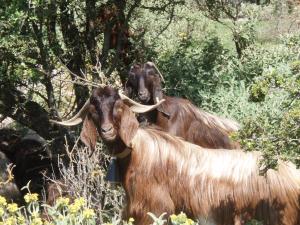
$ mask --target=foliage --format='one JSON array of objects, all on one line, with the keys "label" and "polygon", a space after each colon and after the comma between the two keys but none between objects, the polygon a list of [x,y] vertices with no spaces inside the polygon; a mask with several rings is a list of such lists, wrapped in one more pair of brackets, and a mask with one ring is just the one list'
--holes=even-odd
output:
[{"label": "foliage", "polygon": [[180,214],[176,215],[174,215],[174,214],[170,216],[172,224],[175,225],[195,225],[196,223],[192,220],[187,217],[185,213],[181,212]]},{"label": "foliage", "polygon": [[[96,214],[94,210],[87,207],[87,201],[81,197],[73,199],[70,199],[66,197],[61,197],[57,199],[55,205],[52,206],[39,202],[38,195],[34,193],[29,193],[23,197],[28,205],[20,207],[15,203],[8,203],[4,197],[0,196],[0,224],[3,225],[92,225],[99,224],[95,222],[100,220],[96,218]],[[178,215],[171,215],[171,221],[173,225],[194,225],[195,222],[187,217],[183,212]],[[120,224],[127,225],[134,225],[134,219],[130,217],[128,221],[115,220],[115,219],[110,222],[99,223],[105,225],[116,225]],[[153,225],[162,225],[168,221],[162,218],[167,214],[164,213],[158,217],[151,213],[148,213],[153,220]]]},{"label": "foliage", "polygon": [[66,196],[71,196],[82,197],[87,200],[86,205],[95,210],[97,217],[97,222],[100,223],[108,222],[112,220],[118,221],[120,218],[124,203],[124,192],[121,186],[115,186],[106,181],[106,172],[110,158],[110,156],[106,154],[106,150],[104,146],[100,145],[97,146],[95,151],[91,157],[88,149],[80,147],[76,145],[71,149],[67,150],[69,161],[68,165],[64,161],[66,160],[59,159],[60,182],[64,184],[64,186],[68,187],[66,191]]},{"label": "foliage", "polygon": [[54,206],[50,206],[46,204],[40,204],[38,201],[38,195],[29,193],[23,197],[28,205],[20,207],[15,203],[7,203],[5,199],[0,195],[0,224],[11,225],[47,225],[54,224],[58,225],[71,224],[91,225],[96,224],[95,214],[94,210],[86,207],[86,201],[82,198],[77,198],[71,203],[69,198],[59,198]]},{"label": "foliage", "polygon": [[190,37],[186,37],[185,34],[181,34],[182,39],[178,45],[174,50],[174,52],[169,52],[162,56],[160,60],[159,65],[165,77],[167,89],[167,93],[171,95],[180,95],[190,99],[199,104],[201,101],[201,96],[198,90],[212,91],[220,84],[224,82],[225,77],[219,77],[217,72],[220,68],[220,65],[224,64],[226,51],[221,44],[219,39],[213,35],[209,35],[203,42],[198,42]]},{"label": "foliage", "polygon": [[[241,58],[245,49],[249,46],[254,43],[255,37],[255,32],[254,27],[256,20],[258,10],[253,10],[251,7],[245,8],[242,0],[234,1],[212,0],[196,0],[197,5],[200,11],[201,11],[209,18],[229,28],[232,34],[232,39],[235,45],[236,51],[239,59]],[[244,20],[240,19],[241,17],[245,17]],[[229,23],[225,20],[226,18],[229,22]]]},{"label": "foliage", "polygon": [[[242,130],[232,138],[238,138],[244,149],[254,151],[262,151],[265,160],[263,161],[265,168],[276,167],[277,163],[279,159],[292,161],[300,167],[299,155],[300,151],[299,147],[300,127],[299,117],[300,105],[299,92],[300,88],[299,65],[297,49],[299,45],[294,43],[298,43],[296,36],[282,38],[283,42],[281,46],[275,49],[251,48],[251,55],[257,55],[261,60],[260,71],[250,79],[248,77],[238,75],[235,81],[231,82],[230,87],[220,87],[215,93],[207,94],[202,103],[203,107],[220,113],[229,117],[235,118],[243,124]],[[249,63],[239,65],[240,70],[236,73],[247,74]],[[249,82],[253,83],[249,86],[245,86]],[[241,60],[247,60],[246,57]],[[244,78],[244,81],[239,80]]]},{"label": "foliage", "polygon": [[[34,195],[27,198],[27,207],[19,207],[14,216],[24,215],[25,220],[39,223],[41,216],[32,217],[32,206],[39,208],[39,214],[46,208],[53,218],[71,220],[71,217],[83,223],[84,207],[95,211],[90,222],[113,224],[119,224],[121,211],[125,201],[122,189],[105,182],[105,174],[109,158],[104,149],[100,144],[91,158],[87,149],[73,145],[71,136],[76,136],[79,130],[64,130],[49,124],[49,118],[66,118],[73,114],[85,102],[90,88],[82,87],[83,80],[105,83],[120,87],[126,76],[129,66],[134,62],[155,61],[166,79],[165,89],[168,95],[186,97],[201,108],[236,120],[242,124],[242,129],[231,137],[239,140],[244,150],[263,152],[264,158],[263,164],[266,168],[275,167],[279,159],[292,161],[300,167],[300,111],[299,92],[300,88],[299,29],[299,11],[285,1],[271,0],[269,5],[256,5],[244,3],[249,1],[196,0],[180,1],[116,1],[20,1],[14,0],[0,4],[0,115],[11,117],[23,126],[33,129],[51,143],[66,136],[69,145],[66,150],[68,164],[60,157],[58,162],[62,181],[68,186],[68,194],[79,199],[83,196],[85,204],[73,215],[68,207],[76,211],[79,205],[71,201],[62,208],[36,203]],[[172,218],[173,224],[191,224],[183,213]],[[10,211],[15,211],[16,205],[10,205],[9,209],[2,207],[7,221]],[[151,214],[156,224],[164,223],[163,216],[158,218]],[[63,144],[52,149],[65,149]],[[68,199],[61,199],[57,202],[67,203]],[[60,218],[63,208],[66,218]],[[130,220],[125,224],[132,225],[134,221]],[[86,211],[88,216],[93,211]],[[33,120],[39,116],[41,120]],[[260,224],[254,220],[252,224]],[[30,211],[26,208],[31,205]],[[32,111],[38,112],[32,115]]]}]

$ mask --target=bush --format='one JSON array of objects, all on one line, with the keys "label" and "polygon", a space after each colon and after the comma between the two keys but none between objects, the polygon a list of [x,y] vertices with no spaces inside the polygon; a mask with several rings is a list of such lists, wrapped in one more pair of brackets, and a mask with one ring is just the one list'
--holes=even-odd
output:
[{"label": "bush", "polygon": [[223,82],[224,77],[219,77],[220,74],[217,72],[225,61],[224,55],[226,55],[226,51],[221,44],[219,39],[213,35],[208,36],[203,42],[197,41],[190,37],[187,37],[183,32],[182,39],[174,51],[171,50],[162,56],[158,64],[165,77],[167,89],[167,94],[172,95],[183,96],[190,99],[197,104],[201,103],[202,96],[200,95],[200,91],[204,90],[212,93],[218,85]]},{"label": "bush", "polygon": [[124,203],[124,192],[121,186],[114,186],[105,180],[106,172],[110,159],[109,155],[105,153],[106,151],[105,147],[99,144],[91,157],[88,148],[81,148],[77,146],[73,147],[73,149],[67,149],[68,155],[70,161],[68,165],[59,158],[59,164],[62,183],[68,187],[68,196],[83,197],[86,201],[86,205],[95,210],[97,217],[97,222],[102,223],[111,221],[112,219],[116,220],[120,219]]},{"label": "bush", "polygon": [[[300,150],[299,146],[300,128],[299,120],[300,104],[300,78],[299,63],[297,50],[297,37],[289,37],[283,37],[284,40],[279,48],[273,49],[274,48],[256,51],[257,48],[252,48],[250,55],[256,55],[262,59],[261,68],[261,74],[256,74],[250,79],[243,79],[241,75],[239,79],[234,78],[229,86],[222,86],[217,89],[215,93],[203,93],[202,107],[208,110],[214,111],[220,114],[237,119],[243,126],[242,130],[238,133],[236,137],[240,142],[245,150],[257,151],[261,151],[265,159],[263,163],[266,169],[276,167],[278,160],[289,160],[300,166],[299,156]],[[249,64],[241,64],[238,73],[242,71],[245,75],[248,74],[247,69]]]}]

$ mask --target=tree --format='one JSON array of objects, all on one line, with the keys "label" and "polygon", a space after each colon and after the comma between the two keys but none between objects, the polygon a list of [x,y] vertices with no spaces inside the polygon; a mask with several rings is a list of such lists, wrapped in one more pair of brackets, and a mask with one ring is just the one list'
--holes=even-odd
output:
[{"label": "tree", "polygon": [[140,9],[147,9],[154,11],[163,12],[185,1],[158,1],[144,2],[140,0],[127,1],[123,0],[85,0],[81,1],[69,0],[39,0],[25,1],[12,0],[3,2],[0,7],[0,34],[1,38],[0,49],[0,115],[12,117],[21,124],[34,130],[44,138],[50,139],[67,134],[67,130],[53,126],[49,122],[49,118],[60,119],[60,111],[64,112],[65,116],[77,111],[82,107],[89,95],[89,89],[87,85],[83,85],[83,81],[88,79],[96,83],[106,83],[115,71],[120,77],[121,82],[125,82],[126,72],[133,61],[135,52],[137,48],[133,39],[142,39],[144,32],[131,31],[131,22],[135,20]]},{"label": "tree", "polygon": [[[203,12],[205,16],[225,26],[231,30],[232,35],[238,57],[241,58],[243,50],[247,48],[251,44],[254,42],[254,31],[252,18],[247,18],[246,23],[239,23],[239,20],[242,16],[242,12],[241,8],[244,1],[242,0],[195,0],[199,10]],[[231,22],[226,22],[225,19],[227,19]]]}]

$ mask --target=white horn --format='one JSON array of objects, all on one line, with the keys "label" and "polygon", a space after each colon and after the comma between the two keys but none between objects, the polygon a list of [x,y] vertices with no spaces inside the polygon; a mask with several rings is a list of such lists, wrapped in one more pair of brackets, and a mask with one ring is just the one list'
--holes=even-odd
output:
[{"label": "white horn", "polygon": [[153,62],[147,62],[146,64],[150,66],[153,66],[156,70],[161,78],[163,83],[165,83],[165,82],[164,78],[159,70]]},{"label": "white horn", "polygon": [[90,102],[89,98],[84,105],[77,114],[70,119],[65,121],[61,121],[49,120],[51,122],[59,125],[66,126],[74,126],[80,124],[82,122],[84,117],[86,116],[88,107],[90,103]]},{"label": "white horn", "polygon": [[137,102],[133,100],[121,93],[120,89],[119,91],[119,95],[122,100],[129,103],[131,105],[130,108],[133,112],[138,113],[144,113],[152,110],[156,108],[160,105],[166,100],[164,99],[163,99],[157,102],[156,104],[152,105],[144,105]]}]

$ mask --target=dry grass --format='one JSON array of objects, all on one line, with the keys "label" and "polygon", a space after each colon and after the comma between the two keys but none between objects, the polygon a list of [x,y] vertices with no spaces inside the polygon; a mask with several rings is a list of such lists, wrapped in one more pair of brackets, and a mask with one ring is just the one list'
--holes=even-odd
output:
[{"label": "dry grass", "polygon": [[124,205],[124,195],[122,187],[113,186],[105,180],[106,170],[110,157],[105,152],[105,147],[100,144],[97,147],[93,155],[89,157],[90,153],[87,148],[79,147],[76,145],[71,149],[67,149],[68,158],[70,161],[67,166],[62,158],[58,158],[58,163],[61,177],[61,181],[65,184],[68,194],[73,197],[82,197],[87,200],[88,207],[93,208],[97,213],[98,223],[101,223],[118,219],[121,217],[122,209]]}]

